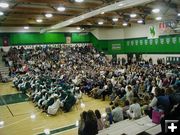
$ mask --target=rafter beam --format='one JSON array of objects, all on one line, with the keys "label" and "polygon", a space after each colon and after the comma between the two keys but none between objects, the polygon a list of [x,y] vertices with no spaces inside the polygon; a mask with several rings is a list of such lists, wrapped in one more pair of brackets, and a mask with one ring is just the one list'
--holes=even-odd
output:
[{"label": "rafter beam", "polygon": [[41,33],[46,32],[51,30],[56,29],[62,28],[73,24],[89,18],[90,18],[99,14],[102,12],[108,12],[117,10],[122,9],[128,8],[134,6],[136,6],[142,4],[149,3],[155,0],[125,0],[123,1],[122,1],[109,5],[93,11],[87,13],[73,18],[57,24],[43,29],[40,31]]}]

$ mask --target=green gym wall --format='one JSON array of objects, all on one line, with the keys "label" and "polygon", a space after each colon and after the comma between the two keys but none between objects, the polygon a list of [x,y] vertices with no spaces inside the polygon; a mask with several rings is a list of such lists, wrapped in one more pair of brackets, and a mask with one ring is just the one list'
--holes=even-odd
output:
[{"label": "green gym wall", "polygon": [[5,34],[1,33],[0,36],[0,46],[2,46],[3,41],[3,37],[5,36],[9,38],[9,44],[10,46],[19,45],[23,45],[44,44],[49,44],[66,43],[66,36],[69,35],[71,36],[72,43],[93,43],[94,47],[101,51],[103,51],[108,54],[123,54],[134,53],[149,54],[147,53],[154,54],[180,54],[180,35],[172,35],[160,36],[159,38],[153,39],[148,39],[144,37],[140,38],[127,39],[107,40],[99,40],[91,33],[71,33],[73,34],[65,33],[47,33],[43,34],[37,33],[9,33]]}]

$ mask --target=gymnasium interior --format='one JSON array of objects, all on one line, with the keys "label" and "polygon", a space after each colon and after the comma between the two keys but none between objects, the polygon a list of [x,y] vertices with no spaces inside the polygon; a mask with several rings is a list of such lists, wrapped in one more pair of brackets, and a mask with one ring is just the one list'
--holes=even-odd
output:
[{"label": "gymnasium interior", "polygon": [[0,0],[0,135],[172,135],[180,135],[180,21],[180,0]]}]

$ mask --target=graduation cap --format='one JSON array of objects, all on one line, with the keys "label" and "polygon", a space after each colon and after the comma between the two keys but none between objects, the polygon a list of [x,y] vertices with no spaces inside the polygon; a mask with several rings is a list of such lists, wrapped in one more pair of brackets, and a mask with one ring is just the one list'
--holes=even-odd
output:
[{"label": "graduation cap", "polygon": [[62,90],[62,87],[58,87],[58,90]]},{"label": "graduation cap", "polygon": [[54,94],[53,97],[59,97],[58,94]]},{"label": "graduation cap", "polygon": [[46,89],[42,89],[42,92],[46,92]]},{"label": "graduation cap", "polygon": [[52,94],[54,92],[51,90],[47,92],[50,94]]}]

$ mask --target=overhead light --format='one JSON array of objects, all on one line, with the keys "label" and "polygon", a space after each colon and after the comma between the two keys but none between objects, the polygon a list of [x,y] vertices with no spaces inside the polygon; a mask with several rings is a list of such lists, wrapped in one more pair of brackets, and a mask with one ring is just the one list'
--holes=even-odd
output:
[{"label": "overhead light", "polygon": [[71,20],[68,22],[72,23],[75,21]]},{"label": "overhead light", "polygon": [[24,29],[27,30],[30,28],[28,26],[24,26]]},{"label": "overhead light", "polygon": [[180,16],[180,13],[176,14],[179,16]]},{"label": "overhead light", "polygon": [[0,16],[4,15],[4,13],[0,11]]},{"label": "overhead light", "polygon": [[132,18],[134,18],[138,15],[136,14],[130,14],[131,19]]},{"label": "overhead light", "polygon": [[121,25],[126,26],[128,25],[128,24],[126,22]]},{"label": "overhead light", "polygon": [[103,25],[105,23],[101,21],[97,23],[100,25]]},{"label": "overhead light", "polygon": [[65,11],[66,8],[62,6],[61,6],[57,8],[57,10],[62,12]]},{"label": "overhead light", "polygon": [[115,22],[119,21],[118,20],[118,18],[113,18],[112,20]]},{"label": "overhead light", "polygon": [[79,30],[82,28],[78,27],[75,29]]},{"label": "overhead light", "polygon": [[118,5],[119,7],[124,5],[122,3]]},{"label": "overhead light", "polygon": [[154,13],[159,13],[160,11],[160,9],[156,8],[151,11]]},{"label": "overhead light", "polygon": [[48,13],[44,15],[48,18],[51,18],[53,15],[49,13]]},{"label": "overhead light", "polygon": [[85,0],[75,0],[75,2],[79,2],[80,3],[84,1]]},{"label": "overhead light", "polygon": [[8,8],[10,6],[8,5],[10,4],[1,2],[0,5],[1,8]]},{"label": "overhead light", "polygon": [[143,24],[143,20],[138,20],[137,23],[141,24],[142,22]]},{"label": "overhead light", "polygon": [[42,21],[42,19],[37,19],[36,22],[41,23]]},{"label": "overhead light", "polygon": [[104,12],[101,12],[101,14],[104,14]]},{"label": "overhead light", "polygon": [[156,17],[156,19],[157,21],[162,20],[162,17]]}]

